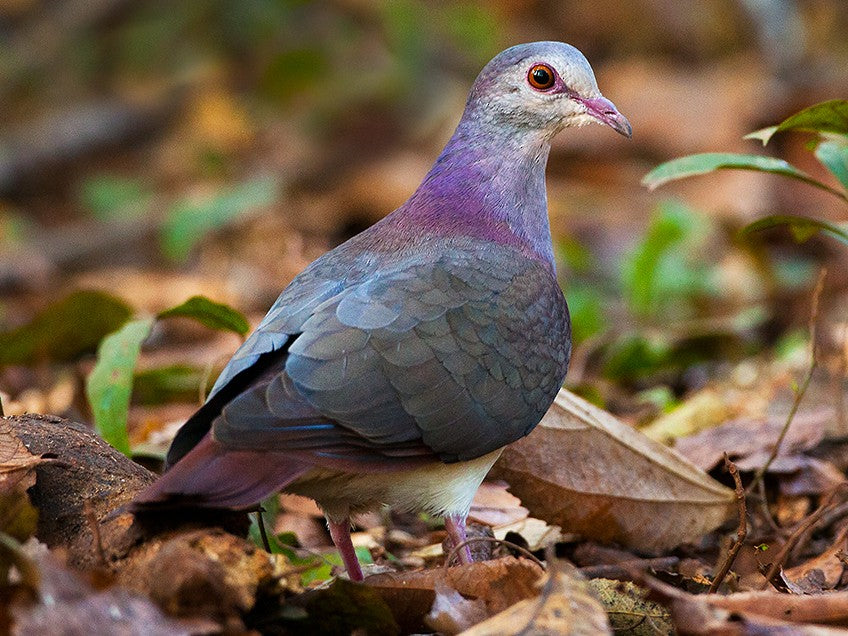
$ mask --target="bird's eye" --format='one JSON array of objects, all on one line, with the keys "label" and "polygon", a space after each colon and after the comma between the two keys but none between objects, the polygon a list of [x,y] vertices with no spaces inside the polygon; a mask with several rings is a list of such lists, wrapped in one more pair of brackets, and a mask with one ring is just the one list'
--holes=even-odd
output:
[{"label": "bird's eye", "polygon": [[551,67],[545,64],[537,64],[532,67],[528,73],[528,81],[533,88],[540,90],[545,90],[551,88],[555,82],[555,72]]}]

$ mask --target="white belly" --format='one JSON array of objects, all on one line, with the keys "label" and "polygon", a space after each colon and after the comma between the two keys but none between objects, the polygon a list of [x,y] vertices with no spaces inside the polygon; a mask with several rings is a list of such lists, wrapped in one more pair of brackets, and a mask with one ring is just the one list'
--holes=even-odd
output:
[{"label": "white belly", "polygon": [[342,473],[315,468],[283,490],[314,499],[329,519],[335,522],[343,522],[352,514],[369,510],[385,504],[397,510],[428,513],[436,516],[455,515],[467,516],[473,498],[481,482],[501,453],[502,448],[471,461],[447,464],[436,462],[410,470],[362,474]]}]

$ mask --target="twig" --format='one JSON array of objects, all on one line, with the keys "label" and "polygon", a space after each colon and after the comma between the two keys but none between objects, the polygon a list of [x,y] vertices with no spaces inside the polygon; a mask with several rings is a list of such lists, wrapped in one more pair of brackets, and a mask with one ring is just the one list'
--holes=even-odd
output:
[{"label": "twig", "polygon": [[765,575],[766,580],[760,588],[764,590],[767,584],[773,584],[774,579],[784,564],[791,552],[804,534],[818,522],[822,517],[836,506],[833,500],[845,484],[841,484],[835,488],[816,510],[803,520],[787,539],[783,546],[775,556],[775,560],[770,566]]},{"label": "twig", "polygon": [[264,508],[260,505],[256,511],[257,519],[257,523],[259,530],[264,549],[270,554],[272,551],[267,534],[262,514],[264,512]]},{"label": "twig", "polygon": [[822,518],[822,526],[826,527],[848,515],[848,501],[837,505]]},{"label": "twig", "polygon": [[86,500],[84,503],[83,510],[85,518],[93,537],[94,545],[100,566],[106,569],[108,566],[98,522],[90,501]]},{"label": "twig", "polygon": [[819,302],[827,272],[826,268],[821,269],[813,294],[811,313],[809,321],[810,345],[810,353],[811,361],[805,377],[802,383],[795,393],[795,397],[783,427],[769,457],[766,462],[756,473],[747,490],[750,494],[760,482],[779,453],[780,449],[809,385],[818,363],[816,341],[816,326],[819,310]]},{"label": "twig", "polygon": [[747,519],[746,496],[737,467],[725,452],[724,457],[724,466],[734,480],[739,519],[736,538],[728,551],[709,588],[709,593],[715,593],[730,570],[747,536]]},{"label": "twig", "polygon": [[578,568],[581,574],[588,578],[603,578],[614,579],[627,578],[631,577],[634,570],[667,570],[678,565],[681,558],[674,556],[664,557],[626,560],[619,563],[588,566]]},{"label": "twig", "polygon": [[760,480],[758,487],[757,499],[762,510],[762,514],[776,536],[780,537],[784,537],[788,534],[786,529],[779,526],[775,521],[769,509],[764,480]]},{"label": "twig", "polygon": [[459,551],[468,545],[475,542],[486,542],[500,544],[515,550],[534,562],[544,571],[546,571],[545,565],[538,558],[525,548],[512,542],[503,539],[499,539],[492,537],[473,537],[465,540],[452,548],[447,557],[444,568],[447,568]]}]

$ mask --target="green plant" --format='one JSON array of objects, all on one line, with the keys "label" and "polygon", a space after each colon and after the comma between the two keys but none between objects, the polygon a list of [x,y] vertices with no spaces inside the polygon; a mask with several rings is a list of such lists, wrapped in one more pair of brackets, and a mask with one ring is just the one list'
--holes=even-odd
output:
[{"label": "green plant", "polygon": [[137,359],[144,341],[149,335],[156,321],[178,316],[192,319],[210,328],[234,332],[242,336],[247,333],[249,326],[244,316],[234,309],[201,296],[195,296],[179,306],[161,312],[155,317],[141,317],[124,323],[120,328],[103,338],[98,348],[96,365],[86,380],[86,394],[93,414],[95,429],[111,445],[128,456],[131,452],[127,430],[127,421]]},{"label": "green plant", "polygon": [[[848,100],[836,99],[813,105],[791,116],[779,124],[748,134],[746,138],[760,140],[765,146],[775,134],[793,131],[813,132],[814,136],[808,147],[822,166],[835,177],[839,187],[834,187],[808,174],[784,160],[768,156],[730,153],[707,153],[684,156],[659,165],[644,177],[642,183],[652,189],[671,181],[724,169],[741,169],[776,174],[803,182],[832,194],[848,205]],[[848,244],[848,224],[831,222],[825,219],[791,214],[787,215],[771,214],[763,217],[743,228],[741,234],[746,235],[769,227],[787,226],[799,242],[805,240],[818,232],[822,232]]]}]

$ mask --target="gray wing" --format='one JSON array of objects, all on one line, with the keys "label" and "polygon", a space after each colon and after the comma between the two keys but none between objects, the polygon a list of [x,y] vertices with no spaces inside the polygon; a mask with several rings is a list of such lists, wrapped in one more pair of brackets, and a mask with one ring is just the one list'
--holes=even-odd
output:
[{"label": "gray wing", "polygon": [[551,272],[539,262],[511,249],[493,249],[490,243],[485,250],[448,249],[437,258],[377,273],[366,280],[340,289],[325,281],[301,316],[296,309],[269,315],[253,337],[254,343],[235,358],[229,377],[269,348],[289,347],[283,369],[278,369],[231,400],[212,424],[215,439],[225,447],[251,450],[310,451],[317,455],[345,457],[382,450],[386,458],[430,451],[446,462],[475,458],[520,438],[535,426],[551,403],[564,378],[570,351],[570,331],[564,299]]}]

